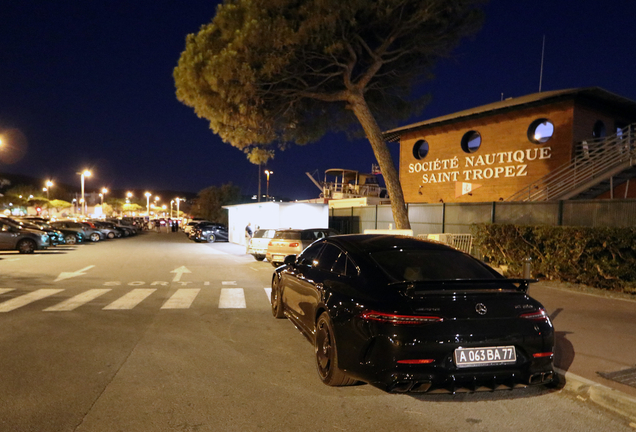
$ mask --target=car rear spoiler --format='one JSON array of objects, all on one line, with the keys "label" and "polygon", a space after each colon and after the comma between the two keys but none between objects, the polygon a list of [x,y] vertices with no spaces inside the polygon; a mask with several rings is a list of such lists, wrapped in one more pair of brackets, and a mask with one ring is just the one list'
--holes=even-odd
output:
[{"label": "car rear spoiler", "polygon": [[538,282],[538,279],[517,279],[463,279],[441,280],[413,281],[403,281],[392,283],[393,286],[403,286],[406,294],[413,297],[426,295],[464,293],[469,294],[482,293],[527,292],[530,284]]}]

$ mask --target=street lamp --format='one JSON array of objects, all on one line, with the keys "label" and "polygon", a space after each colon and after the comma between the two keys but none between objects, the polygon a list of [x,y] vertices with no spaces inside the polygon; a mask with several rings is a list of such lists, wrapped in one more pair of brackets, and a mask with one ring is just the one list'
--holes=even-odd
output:
[{"label": "street lamp", "polygon": [[52,181],[48,180],[47,180],[45,184],[46,187],[43,188],[43,191],[47,192],[47,200],[49,200],[50,199],[49,194],[50,188],[55,185],[54,184]]},{"label": "street lamp", "polygon": [[150,192],[146,192],[145,195],[147,199],[147,214],[148,218],[150,217],[149,206],[150,196],[152,195]]},{"label": "street lamp", "polygon": [[270,174],[273,174],[273,171],[267,170],[263,171],[265,172],[267,178],[266,191],[266,199],[268,202],[269,198],[269,178]]},{"label": "street lamp", "polygon": [[107,192],[108,194],[108,189],[106,188],[102,188],[100,195],[99,193],[101,200],[101,205],[103,209],[103,204],[104,196]]},{"label": "street lamp", "polygon": [[85,213],[85,198],[84,189],[85,177],[87,177],[91,176],[91,172],[87,170],[83,170],[85,171],[76,174],[80,174],[81,178],[81,198],[80,202],[82,207],[81,208],[81,214],[84,215]]},{"label": "street lamp", "polygon": [[173,217],[173,209],[174,201],[176,200],[171,200],[170,205],[170,219],[174,218]]}]

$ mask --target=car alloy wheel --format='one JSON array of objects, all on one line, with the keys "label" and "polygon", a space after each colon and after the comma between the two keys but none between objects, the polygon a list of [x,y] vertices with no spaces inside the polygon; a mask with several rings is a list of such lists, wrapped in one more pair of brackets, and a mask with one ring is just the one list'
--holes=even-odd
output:
[{"label": "car alloy wheel", "polygon": [[280,288],[280,277],[277,275],[275,275],[272,284],[271,299],[270,297],[271,303],[272,313],[275,318],[284,318],[284,315],[282,302]]},{"label": "car alloy wheel", "polygon": [[322,382],[330,386],[345,386],[355,384],[357,381],[349,377],[340,369],[338,368],[337,361],[336,343],[330,319],[327,312],[323,312],[318,319],[316,326],[315,347],[315,354],[317,369]]},{"label": "car alloy wheel", "polygon": [[215,242],[215,235],[213,234],[209,234],[208,238],[207,236],[207,241],[211,243]]},{"label": "car alloy wheel", "polygon": [[73,245],[77,243],[77,239],[75,235],[69,235],[71,234],[67,235],[64,238],[66,244]]},{"label": "car alloy wheel", "polygon": [[92,242],[96,242],[99,241],[101,237],[100,236],[98,233],[93,233],[90,235],[90,239]]},{"label": "car alloy wheel", "polygon": [[113,232],[109,232],[107,236],[110,240],[111,239],[115,238],[115,234]]},{"label": "car alloy wheel", "polygon": [[19,253],[33,253],[37,247],[36,243],[32,240],[28,239],[23,239],[17,244],[17,248],[19,251]]}]

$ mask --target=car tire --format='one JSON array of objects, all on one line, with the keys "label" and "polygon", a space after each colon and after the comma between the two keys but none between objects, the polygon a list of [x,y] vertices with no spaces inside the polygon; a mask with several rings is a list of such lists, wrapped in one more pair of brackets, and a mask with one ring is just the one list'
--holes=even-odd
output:
[{"label": "car tire", "polygon": [[272,280],[272,287],[270,299],[271,303],[272,314],[275,318],[280,319],[285,318],[284,311],[280,289],[280,277],[276,274]]},{"label": "car tire", "polygon": [[101,238],[101,236],[97,233],[92,233],[90,236],[90,240],[93,242],[98,242]]},{"label": "car tire", "polygon": [[73,245],[77,243],[77,238],[75,235],[67,234],[64,238],[65,244],[69,245]]},{"label": "car tire", "polygon": [[115,233],[111,232],[109,232],[107,236],[110,240],[111,239],[115,238]]},{"label": "car tire", "polygon": [[213,234],[209,234],[207,238],[207,242],[212,243],[214,243],[216,239],[215,235]]},{"label": "car tire", "polygon": [[338,367],[336,342],[330,318],[328,312],[323,312],[318,319],[316,325],[315,348],[315,356],[318,373],[324,384],[331,386],[347,386],[355,384],[358,381],[348,376]]},{"label": "car tire", "polygon": [[259,254],[255,254],[254,257],[257,261],[263,261],[265,259],[265,255]]},{"label": "car tire", "polygon": [[20,241],[19,241],[17,245],[17,250],[18,248],[19,253],[25,254],[28,253],[32,253],[36,250],[37,246],[35,242],[33,240],[29,239],[24,239]]}]

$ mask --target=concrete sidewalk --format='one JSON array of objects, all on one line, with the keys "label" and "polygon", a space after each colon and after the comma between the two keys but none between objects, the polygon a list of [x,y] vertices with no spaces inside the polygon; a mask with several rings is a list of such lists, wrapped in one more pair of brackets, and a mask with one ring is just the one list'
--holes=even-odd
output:
[{"label": "concrete sidewalk", "polygon": [[[554,324],[556,335],[555,365],[564,378],[564,390],[574,392],[579,398],[599,405],[629,419],[636,425],[636,385],[636,316],[636,299],[618,295],[610,297],[609,293],[599,290],[581,288],[573,289],[567,284],[548,282],[541,282],[530,286],[529,294],[543,303]],[[623,383],[598,375],[621,371],[633,378],[630,383]]]}]

